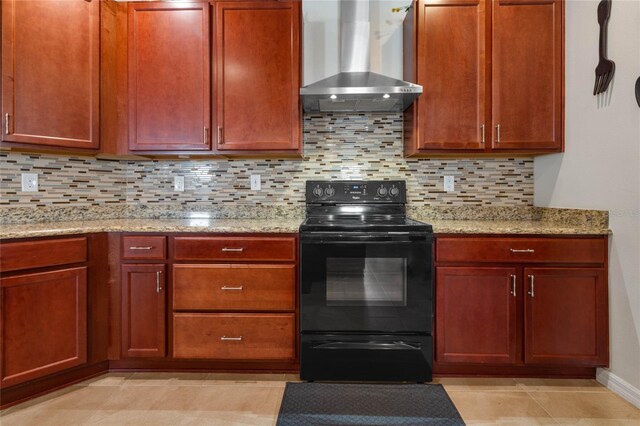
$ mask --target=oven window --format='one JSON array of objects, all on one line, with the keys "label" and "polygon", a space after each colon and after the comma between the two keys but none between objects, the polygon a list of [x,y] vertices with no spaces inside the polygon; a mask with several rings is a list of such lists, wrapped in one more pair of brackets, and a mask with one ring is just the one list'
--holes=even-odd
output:
[{"label": "oven window", "polygon": [[407,272],[407,258],[372,258],[327,258],[326,270],[327,306],[406,306]]}]

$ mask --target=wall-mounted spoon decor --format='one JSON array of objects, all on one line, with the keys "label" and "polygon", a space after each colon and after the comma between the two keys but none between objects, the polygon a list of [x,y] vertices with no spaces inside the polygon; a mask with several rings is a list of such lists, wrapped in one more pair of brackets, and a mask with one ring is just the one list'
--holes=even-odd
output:
[{"label": "wall-mounted spoon decor", "polygon": [[598,21],[600,29],[599,38],[599,62],[595,70],[596,77],[594,86],[593,95],[604,93],[607,89],[612,79],[615,72],[615,63],[612,61],[606,58],[607,36],[607,29],[611,8],[611,0],[602,0],[599,4],[597,10]]},{"label": "wall-mounted spoon decor", "polygon": [[639,76],[635,84],[635,96],[639,107],[640,107],[640,78]]}]

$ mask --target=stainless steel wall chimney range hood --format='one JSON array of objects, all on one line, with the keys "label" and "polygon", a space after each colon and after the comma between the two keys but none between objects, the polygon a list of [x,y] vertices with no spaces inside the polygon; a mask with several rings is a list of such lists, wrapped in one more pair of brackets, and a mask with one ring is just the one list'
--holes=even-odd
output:
[{"label": "stainless steel wall chimney range hood", "polygon": [[422,86],[379,74],[370,71],[370,41],[369,0],[341,0],[341,52],[340,73],[301,88],[300,92],[305,112],[372,112],[405,111],[422,92]]}]

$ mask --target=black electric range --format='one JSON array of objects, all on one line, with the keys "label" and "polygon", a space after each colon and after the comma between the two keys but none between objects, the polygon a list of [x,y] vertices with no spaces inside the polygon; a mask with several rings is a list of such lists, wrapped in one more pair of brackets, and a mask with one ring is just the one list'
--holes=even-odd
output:
[{"label": "black electric range", "polygon": [[406,217],[406,190],[404,181],[308,181],[306,188],[306,219],[300,227],[301,259],[300,323],[301,339],[301,377],[305,380],[431,381],[433,301],[433,236],[431,226]]}]

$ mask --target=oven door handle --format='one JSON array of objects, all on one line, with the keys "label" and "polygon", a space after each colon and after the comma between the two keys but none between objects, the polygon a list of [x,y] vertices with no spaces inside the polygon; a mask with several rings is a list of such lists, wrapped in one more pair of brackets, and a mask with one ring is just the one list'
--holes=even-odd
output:
[{"label": "oven door handle", "polygon": [[401,341],[389,342],[377,342],[373,341],[361,342],[341,342],[336,341],[332,342],[327,342],[316,345],[311,349],[353,349],[376,350],[421,350],[420,345],[415,343],[409,343]]}]

